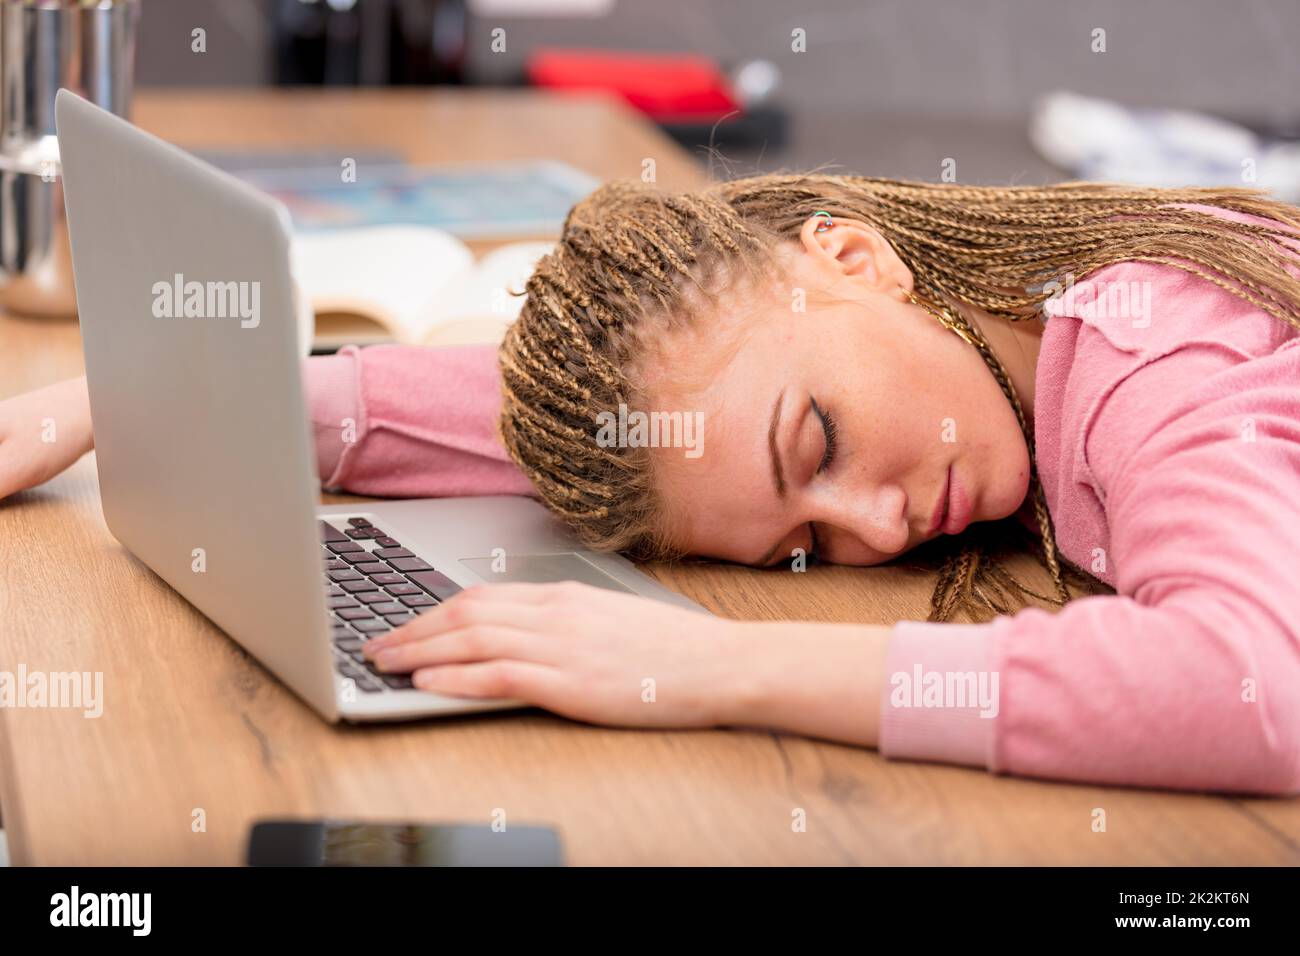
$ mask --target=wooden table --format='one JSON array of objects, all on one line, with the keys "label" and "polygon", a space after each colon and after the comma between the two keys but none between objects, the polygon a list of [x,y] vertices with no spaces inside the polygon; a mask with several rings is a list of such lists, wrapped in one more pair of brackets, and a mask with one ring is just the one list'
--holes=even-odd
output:
[{"label": "wooden table", "polygon": [[[0,806],[16,864],[236,864],[252,820],[277,815],[485,822],[502,809],[510,822],[556,825],[573,864],[1279,864],[1300,862],[1300,803],[1111,789],[994,777],[979,770],[885,761],[872,752],[759,731],[651,732],[584,726],[536,711],[363,728],[329,727],[114,541],[102,522],[93,455],[48,484],[0,505],[0,669],[104,672],[106,708],[99,720],[60,710],[0,710]],[[550,99],[519,92],[336,92],[141,94],[134,118],[144,127],[186,147],[303,146],[397,150],[415,163],[549,155],[604,177],[640,177],[643,159],[654,158],[661,186],[698,186],[702,174],[671,142],[619,105],[599,99]],[[664,581],[721,614],[750,618],[794,617],[878,623],[925,616],[930,577],[907,568],[815,569],[804,575],[707,565],[651,569]],[[81,373],[80,343],[75,323],[0,317],[0,397]],[[1092,810],[1106,809],[1108,830],[1092,832]],[[796,809],[806,812],[806,833],[791,828]]]}]

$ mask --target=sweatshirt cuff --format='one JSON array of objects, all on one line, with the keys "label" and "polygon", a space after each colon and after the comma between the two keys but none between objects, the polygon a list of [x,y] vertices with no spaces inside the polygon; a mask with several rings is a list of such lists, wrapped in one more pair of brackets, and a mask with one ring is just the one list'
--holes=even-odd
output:
[{"label": "sweatshirt cuff", "polygon": [[324,489],[340,488],[345,452],[359,441],[364,430],[360,412],[359,364],[356,347],[348,346],[332,355],[314,356],[307,359],[304,365],[304,383],[317,460],[317,471]]},{"label": "sweatshirt cuff", "polygon": [[1001,681],[997,672],[990,670],[993,624],[962,624],[904,621],[894,625],[887,648],[879,752],[886,757],[980,766],[991,769]]}]

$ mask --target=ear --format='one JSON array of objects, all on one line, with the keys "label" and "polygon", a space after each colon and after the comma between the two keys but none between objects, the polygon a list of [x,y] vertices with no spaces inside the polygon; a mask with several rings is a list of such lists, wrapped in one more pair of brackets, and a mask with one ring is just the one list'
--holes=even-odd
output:
[{"label": "ear", "polygon": [[810,256],[814,267],[823,272],[832,283],[848,280],[863,290],[894,296],[902,289],[913,289],[913,276],[886,238],[872,227],[856,219],[832,218],[833,225],[826,229],[826,216],[813,216],[804,223],[800,233],[800,241],[804,252]]}]

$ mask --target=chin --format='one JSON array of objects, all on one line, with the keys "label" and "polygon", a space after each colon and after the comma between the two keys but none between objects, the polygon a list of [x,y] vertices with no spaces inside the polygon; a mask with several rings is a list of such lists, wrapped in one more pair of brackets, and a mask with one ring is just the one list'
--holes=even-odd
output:
[{"label": "chin", "polygon": [[974,510],[977,517],[972,520],[992,521],[1012,516],[1022,507],[1028,496],[1030,484],[1030,468],[1027,460],[1016,476],[1000,481],[996,487],[978,489],[978,505]]}]

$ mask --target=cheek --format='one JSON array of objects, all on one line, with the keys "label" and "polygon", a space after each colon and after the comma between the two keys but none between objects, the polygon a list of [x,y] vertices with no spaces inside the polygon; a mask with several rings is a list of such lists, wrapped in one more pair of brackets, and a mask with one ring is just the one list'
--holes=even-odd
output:
[{"label": "cheek", "polygon": [[1002,408],[991,409],[986,422],[986,431],[974,470],[980,477],[978,512],[984,520],[995,520],[1014,514],[1024,501],[1029,489],[1030,464],[1027,446],[1012,411],[999,390]]},{"label": "cheek", "polygon": [[894,355],[892,363],[878,369],[894,396],[891,416],[909,423],[907,431],[914,436],[916,455],[931,460],[952,458],[964,460],[968,480],[975,483],[977,513],[982,520],[993,520],[1013,514],[1023,502],[1029,485],[1029,460],[1024,438],[1009,402],[979,355],[958,339],[926,337],[915,343],[924,354]]}]

